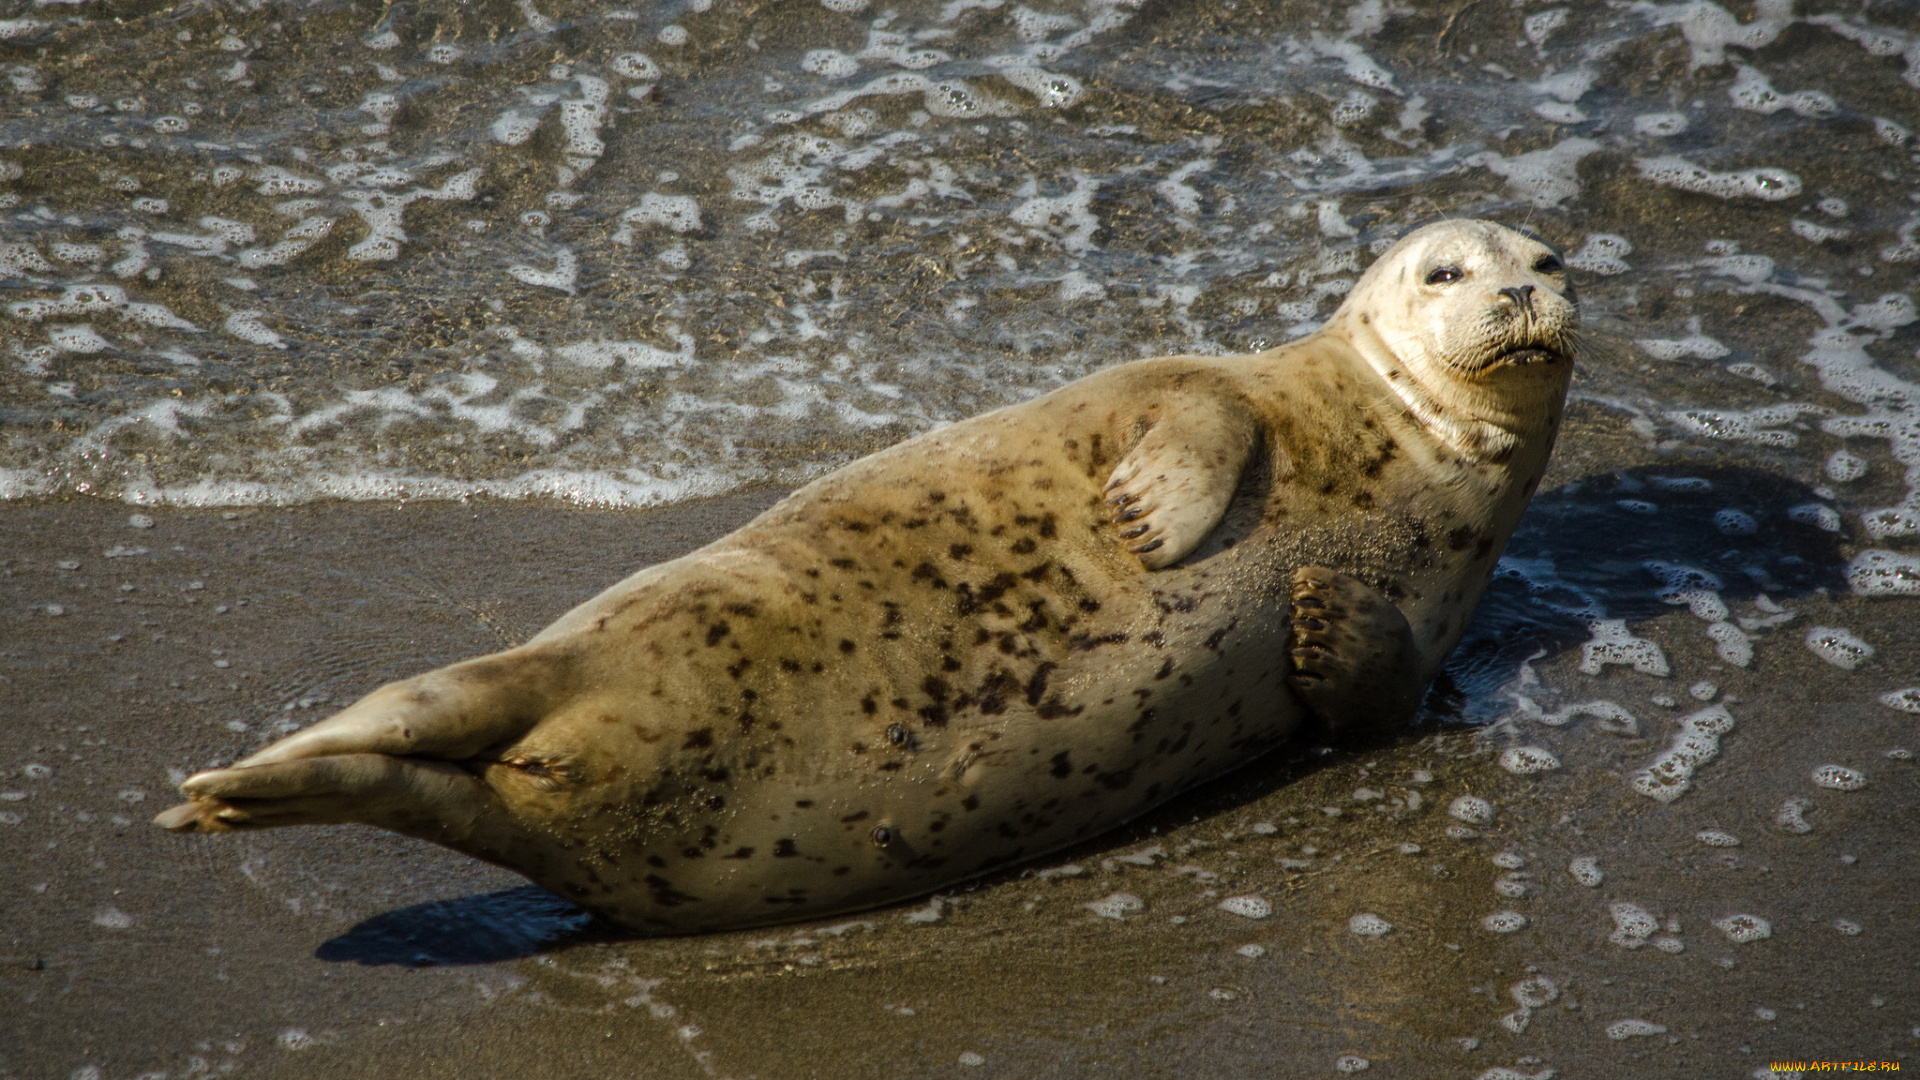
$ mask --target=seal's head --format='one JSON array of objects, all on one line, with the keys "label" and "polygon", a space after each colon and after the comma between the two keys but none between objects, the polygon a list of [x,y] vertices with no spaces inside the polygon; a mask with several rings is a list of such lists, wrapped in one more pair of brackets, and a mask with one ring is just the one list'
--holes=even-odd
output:
[{"label": "seal's head", "polygon": [[1363,275],[1328,326],[1347,337],[1425,423],[1454,448],[1475,458],[1501,459],[1526,435],[1555,418],[1569,379],[1577,336],[1578,312],[1562,256],[1539,239],[1488,221],[1457,219],[1416,229],[1387,250]]}]

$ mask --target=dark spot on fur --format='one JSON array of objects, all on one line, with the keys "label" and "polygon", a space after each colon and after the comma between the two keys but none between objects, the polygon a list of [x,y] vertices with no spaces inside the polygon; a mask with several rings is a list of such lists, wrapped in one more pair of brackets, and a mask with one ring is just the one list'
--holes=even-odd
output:
[{"label": "dark spot on fur", "polygon": [[701,728],[689,734],[682,746],[682,750],[707,748],[713,745],[713,733],[711,728]]},{"label": "dark spot on fur", "polygon": [[782,838],[775,842],[773,850],[774,858],[785,858],[794,857],[798,855],[794,840],[790,838]]},{"label": "dark spot on fur", "polygon": [[1025,687],[1026,700],[1030,706],[1037,706],[1045,695],[1049,674],[1058,666],[1051,661],[1045,661],[1037,666]]},{"label": "dark spot on fur", "polygon": [[1051,765],[1050,774],[1056,778],[1063,779],[1071,775],[1072,771],[1069,751],[1061,751],[1050,759]]},{"label": "dark spot on fur", "polygon": [[973,550],[970,545],[960,544],[952,544],[949,549],[949,553],[951,558],[956,561],[964,561],[970,555]]},{"label": "dark spot on fur", "polygon": [[1162,666],[1153,678],[1157,681],[1163,680],[1170,676],[1174,668],[1174,664],[1173,659],[1169,658],[1164,661]]},{"label": "dark spot on fur", "polygon": [[1015,554],[1028,554],[1036,550],[1037,545],[1033,538],[1028,537],[1015,541],[1010,547],[1010,551]]},{"label": "dark spot on fur", "polygon": [[795,801],[796,808],[803,809],[807,809],[812,808],[815,804],[813,800],[807,799]]},{"label": "dark spot on fur", "polygon": [[698,900],[695,896],[680,891],[674,888],[671,881],[656,874],[648,874],[644,880],[650,888],[654,902],[665,907],[675,907]]},{"label": "dark spot on fur", "polygon": [[1473,542],[1475,531],[1472,527],[1463,525],[1450,531],[1447,536],[1448,543],[1451,549],[1457,551],[1464,550]]},{"label": "dark spot on fur", "polygon": [[960,802],[964,810],[971,811],[976,810],[980,804],[980,800],[978,796],[974,794],[970,794]]},{"label": "dark spot on fur", "polygon": [[847,639],[841,639],[839,643],[839,650],[844,654],[849,654],[855,651],[856,647],[855,643],[851,640]]},{"label": "dark spot on fur", "polygon": [[861,700],[861,708],[863,713],[870,715],[877,713],[877,705],[872,697],[868,696]]},{"label": "dark spot on fur", "polygon": [[730,631],[730,626],[724,621],[710,625],[706,637],[706,645],[711,646],[717,645]]},{"label": "dark spot on fur", "polygon": [[732,853],[721,858],[726,859],[730,859],[743,860],[751,858],[754,853],[755,848],[743,846],[738,848]]}]

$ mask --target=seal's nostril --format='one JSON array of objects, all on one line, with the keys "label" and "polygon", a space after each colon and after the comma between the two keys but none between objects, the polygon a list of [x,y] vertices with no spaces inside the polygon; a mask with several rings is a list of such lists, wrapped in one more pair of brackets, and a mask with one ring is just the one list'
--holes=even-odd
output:
[{"label": "seal's nostril", "polygon": [[1499,291],[1501,295],[1508,298],[1517,306],[1523,309],[1530,309],[1530,302],[1534,287],[1530,285],[1504,288]]}]

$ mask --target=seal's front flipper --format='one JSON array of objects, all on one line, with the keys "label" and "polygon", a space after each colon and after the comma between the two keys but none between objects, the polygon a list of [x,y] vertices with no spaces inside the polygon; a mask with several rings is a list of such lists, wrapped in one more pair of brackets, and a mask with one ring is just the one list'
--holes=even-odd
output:
[{"label": "seal's front flipper", "polygon": [[1241,410],[1205,400],[1173,404],[1121,460],[1109,478],[1104,492],[1120,537],[1148,570],[1166,568],[1192,552],[1221,521],[1238,485],[1241,472],[1251,456],[1257,432],[1253,418]]},{"label": "seal's front flipper", "polygon": [[1304,567],[1294,572],[1292,588],[1291,647],[1292,670],[1288,683],[1318,721],[1335,737],[1385,728],[1411,720],[1421,701],[1420,657],[1411,628],[1399,610],[1387,598],[1355,578],[1323,567]]}]

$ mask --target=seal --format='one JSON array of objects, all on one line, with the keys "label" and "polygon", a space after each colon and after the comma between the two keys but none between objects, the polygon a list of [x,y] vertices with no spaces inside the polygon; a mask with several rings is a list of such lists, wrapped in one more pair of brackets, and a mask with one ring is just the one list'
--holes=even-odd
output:
[{"label": "seal", "polygon": [[1042,397],[913,438],[807,484],[745,527],[685,557],[640,571],[566,614],[524,645],[384,686],[338,714],[181,786],[189,800],[155,819],[170,830],[215,832],[358,821],[435,842],[516,871],[610,920],[645,933],[693,932],[823,916],[915,896],[1089,838],[1281,743],[1305,720],[1339,733],[1406,722],[1463,629],[1545,465],[1562,413],[1576,339],[1576,305],[1559,255],[1538,240],[1486,221],[1448,221],[1414,231],[1380,256],[1324,328],[1298,342],[1253,355],[1169,357],[1116,365]]}]

